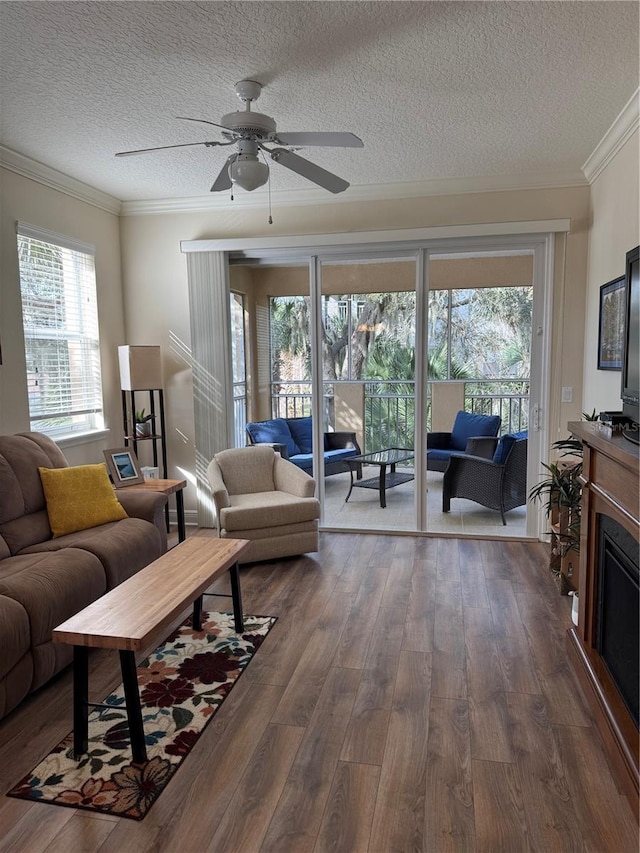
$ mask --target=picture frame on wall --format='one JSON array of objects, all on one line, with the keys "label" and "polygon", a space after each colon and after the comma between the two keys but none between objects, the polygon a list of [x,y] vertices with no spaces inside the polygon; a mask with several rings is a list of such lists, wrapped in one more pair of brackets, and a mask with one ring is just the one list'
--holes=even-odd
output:
[{"label": "picture frame on wall", "polygon": [[622,370],[625,305],[625,278],[622,276],[605,284],[600,287],[598,348],[597,369],[617,371]]},{"label": "picture frame on wall", "polygon": [[130,447],[120,447],[122,448],[108,449],[103,451],[105,458],[107,467],[115,488],[118,489],[133,485],[144,483],[144,477],[140,469],[139,463],[135,454]]}]

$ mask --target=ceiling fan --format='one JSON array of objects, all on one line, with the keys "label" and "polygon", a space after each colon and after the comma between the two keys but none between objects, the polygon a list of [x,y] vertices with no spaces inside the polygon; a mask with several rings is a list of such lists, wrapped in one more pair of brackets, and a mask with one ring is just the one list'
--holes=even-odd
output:
[{"label": "ceiling fan", "polygon": [[242,80],[235,84],[236,96],[246,105],[244,111],[238,111],[222,116],[220,124],[202,119],[183,117],[176,118],[207,124],[220,128],[225,141],[208,141],[156,147],[120,152],[114,155],[120,157],[168,149],[202,145],[209,147],[237,145],[237,151],[229,156],[211,187],[212,192],[228,190],[237,185],[249,192],[265,184],[269,177],[269,166],[258,158],[259,152],[266,152],[273,161],[291,170],[332,193],[339,193],[350,187],[348,182],[282,146],[297,147],[315,146],[363,148],[363,141],[353,134],[346,132],[278,132],[274,119],[264,114],[251,111],[251,103],[260,97],[262,86],[258,81]]}]

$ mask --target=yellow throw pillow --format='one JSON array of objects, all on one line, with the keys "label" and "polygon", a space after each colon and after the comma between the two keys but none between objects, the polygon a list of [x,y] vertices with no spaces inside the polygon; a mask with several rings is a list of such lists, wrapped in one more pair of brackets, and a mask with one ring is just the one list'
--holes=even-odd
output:
[{"label": "yellow throw pillow", "polygon": [[45,496],[49,521],[54,538],[129,517],[117,499],[104,463],[54,469],[38,467]]}]

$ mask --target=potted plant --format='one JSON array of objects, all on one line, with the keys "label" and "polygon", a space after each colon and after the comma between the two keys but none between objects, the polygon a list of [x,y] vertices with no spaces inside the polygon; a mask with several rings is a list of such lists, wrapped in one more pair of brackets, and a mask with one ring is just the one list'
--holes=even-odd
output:
[{"label": "potted plant", "polygon": [[[558,461],[542,465],[548,476],[530,489],[529,496],[530,500],[544,502],[546,515],[551,524],[552,546],[551,569],[562,594],[567,594],[570,588],[568,580],[572,573],[571,557],[576,558],[580,549],[580,534],[582,489],[579,479],[582,472],[582,462],[583,450],[582,443],[579,439],[567,438],[553,443],[552,447],[558,454]],[[583,418],[587,421],[595,421],[599,418],[595,410],[590,414],[583,412]]]},{"label": "potted plant", "polygon": [[143,409],[135,412],[135,432],[137,437],[148,437],[152,435],[154,415],[150,414],[146,416],[144,407]]}]

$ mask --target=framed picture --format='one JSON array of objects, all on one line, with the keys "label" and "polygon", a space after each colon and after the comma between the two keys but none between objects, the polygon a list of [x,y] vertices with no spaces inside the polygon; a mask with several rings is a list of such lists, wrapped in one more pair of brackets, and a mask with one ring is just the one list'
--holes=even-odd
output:
[{"label": "framed picture", "polygon": [[598,355],[597,369],[602,370],[622,370],[625,305],[625,278],[623,276],[604,284],[600,288]]},{"label": "framed picture", "polygon": [[142,483],[144,482],[144,478],[140,469],[139,464],[134,452],[127,447],[103,450],[108,470],[116,489]]}]

